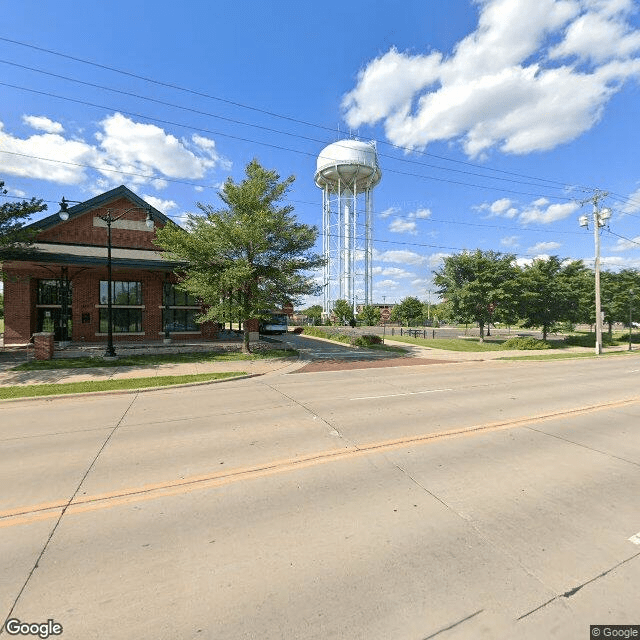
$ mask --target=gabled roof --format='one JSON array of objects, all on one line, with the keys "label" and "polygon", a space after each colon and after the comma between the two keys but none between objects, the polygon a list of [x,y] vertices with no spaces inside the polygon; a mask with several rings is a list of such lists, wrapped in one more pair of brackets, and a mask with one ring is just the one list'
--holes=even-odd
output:
[{"label": "gabled roof", "polygon": [[[131,201],[136,206],[147,209],[148,208],[154,220],[163,224],[167,224],[171,221],[167,216],[145,201],[124,185],[120,186],[97,196],[68,208],[69,220],[79,216],[92,209],[100,207],[110,202],[121,198],[125,198]],[[51,228],[62,222],[58,212],[28,225],[27,228],[39,231],[43,231]]]}]

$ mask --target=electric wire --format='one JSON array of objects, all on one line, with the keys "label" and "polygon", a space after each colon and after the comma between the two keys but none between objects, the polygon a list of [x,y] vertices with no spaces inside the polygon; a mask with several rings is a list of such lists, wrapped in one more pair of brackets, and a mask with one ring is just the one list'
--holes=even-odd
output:
[{"label": "electric wire", "polygon": [[[325,145],[330,144],[329,140],[311,137],[228,117],[182,105],[127,91],[50,72],[5,60],[0,58],[0,63],[31,71],[78,84],[107,91],[204,116],[215,118],[230,123],[254,128],[272,133],[296,138]],[[442,166],[424,162],[409,158],[391,156],[386,154],[378,153],[378,157],[420,166],[493,180],[503,181],[540,187],[566,190],[571,189],[586,191],[586,187],[575,186],[539,178],[531,178],[538,182],[497,176],[492,176],[476,172]],[[21,91],[30,89],[25,87],[20,87]],[[540,185],[539,182],[546,182],[551,184]],[[60,99],[66,99],[66,97],[54,96]],[[15,84],[12,88],[19,88]],[[340,146],[339,142],[333,144]],[[397,146],[398,149],[407,150]],[[442,160],[448,160],[442,156]],[[551,186],[555,183],[559,186]]]},{"label": "electric wire", "polygon": [[[241,108],[257,112],[291,122],[324,130],[329,132],[341,134],[341,132],[337,129],[295,118],[257,107],[215,96],[178,85],[158,80],[77,57],[4,37],[0,37],[0,40],[68,59],[87,65],[107,70],[146,82],[229,104]],[[386,145],[392,148],[406,152],[411,152],[445,161],[512,176],[558,185],[558,188],[566,188],[571,185],[554,180],[512,172],[446,157],[415,148],[405,147],[384,141],[376,141],[377,144]],[[588,187],[574,185],[571,187],[589,191]],[[41,70],[31,69],[43,73],[50,73]],[[439,167],[443,170],[453,170],[445,167]]]}]

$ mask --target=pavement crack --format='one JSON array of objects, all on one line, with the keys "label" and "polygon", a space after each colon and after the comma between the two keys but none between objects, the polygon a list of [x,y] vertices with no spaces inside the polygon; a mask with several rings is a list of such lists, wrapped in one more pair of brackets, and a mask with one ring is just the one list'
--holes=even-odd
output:
[{"label": "pavement crack", "polygon": [[119,419],[115,426],[111,429],[70,497],[62,509],[50,533],[26,579],[15,598],[5,619],[5,623],[0,629],[0,636],[6,627],[6,621],[10,619],[21,598],[50,545],[53,538],[66,512],[80,491],[86,479],[96,464],[98,459],[122,423],[127,414],[138,397],[136,393],[133,398]]},{"label": "pavement crack", "polygon": [[581,447],[590,451],[604,455],[627,463],[636,466],[640,467],[640,463],[628,459],[614,454],[610,452],[604,451],[575,441],[565,437],[532,427],[526,427],[527,429],[550,437],[558,439],[573,445]]},{"label": "pavement crack", "polygon": [[606,576],[622,566],[639,557],[640,557],[640,552],[639,552],[625,559],[594,577],[589,579],[582,583],[562,593],[557,595],[528,612],[517,618],[516,621],[519,621],[531,615],[544,608],[553,602],[562,598],[568,599],[572,597],[582,589]]},{"label": "pavement crack", "polygon": [[390,462],[412,482],[421,489],[440,503],[468,525],[479,539],[496,551],[507,558],[514,563],[532,579],[537,581],[541,586],[551,592],[554,592],[543,581],[515,557],[507,552],[504,547],[497,544],[481,531],[472,518],[458,511],[444,500],[426,487],[401,466],[394,462]]},{"label": "pavement crack", "polygon": [[265,381],[260,381],[266,386],[273,391],[279,394],[297,406],[301,408],[306,412],[312,415],[314,419],[318,420],[324,424],[331,431],[336,433],[340,439],[346,443],[348,447],[356,450],[360,450],[360,447],[354,442],[350,440],[333,424],[326,419],[316,413],[310,408],[303,403],[290,396],[284,392]]},{"label": "pavement crack", "polygon": [[485,610],[481,609],[469,615],[462,619],[447,626],[424,638],[424,640],[429,640],[466,622],[470,620],[480,614]]}]

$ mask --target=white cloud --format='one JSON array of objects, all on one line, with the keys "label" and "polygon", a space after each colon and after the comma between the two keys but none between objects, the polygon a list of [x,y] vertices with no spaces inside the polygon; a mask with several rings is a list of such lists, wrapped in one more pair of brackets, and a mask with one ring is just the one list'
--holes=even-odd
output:
[{"label": "white cloud", "polygon": [[423,264],[427,261],[426,257],[411,251],[405,250],[392,250],[384,252],[374,251],[373,259],[376,261],[403,264],[419,265]]},{"label": "white cloud", "polygon": [[626,1],[614,3],[610,2],[590,3],[592,8],[572,22],[566,31],[564,40],[554,47],[550,53],[551,57],[571,57],[576,56],[583,59],[601,62],[615,58],[626,58],[640,50],[640,32],[632,30],[625,20],[626,16],[632,10],[631,3]]},{"label": "white cloud", "polygon": [[391,216],[400,212],[400,208],[398,207],[393,206],[386,209],[379,214],[379,218],[384,219],[385,219]]},{"label": "white cloud", "polygon": [[489,217],[504,217],[510,219],[517,219],[521,224],[537,223],[548,224],[565,218],[577,211],[581,206],[575,202],[569,202],[561,204],[551,204],[547,198],[539,198],[529,204],[522,207],[508,199],[501,199],[491,203],[484,203],[473,208],[476,210],[489,212]]},{"label": "white cloud", "polygon": [[544,253],[556,250],[562,246],[561,243],[550,241],[546,242],[540,242],[533,246],[528,249],[527,252],[535,254]]},{"label": "white cloud", "polygon": [[402,278],[413,277],[415,274],[412,273],[400,268],[394,267],[375,267],[372,269],[373,275],[380,275],[390,277]]},{"label": "white cloud", "polygon": [[389,231],[396,233],[408,233],[413,235],[417,234],[416,228],[417,224],[413,221],[396,218],[390,223],[389,227]]},{"label": "white cloud", "polygon": [[611,249],[612,251],[619,252],[630,250],[636,250],[640,249],[640,235],[630,239],[619,238],[616,243]]},{"label": "white cloud", "polygon": [[149,204],[158,210],[165,214],[170,211],[178,207],[177,203],[172,200],[164,200],[153,196],[145,195],[141,197]]},{"label": "white cloud", "polygon": [[397,281],[390,279],[386,279],[388,280],[383,280],[376,283],[376,287],[379,288],[389,288],[398,286],[399,283]]},{"label": "white cloud", "polygon": [[357,84],[342,100],[347,123],[354,128],[383,121],[388,139],[395,144],[412,148],[422,148],[434,141],[458,140],[470,157],[478,157],[495,146],[509,153],[520,154],[549,149],[574,139],[594,126],[611,96],[631,77],[640,76],[640,30],[632,28],[628,18],[633,6],[631,0],[482,0],[478,25],[475,31],[458,43],[452,54],[444,56],[436,51],[423,56],[400,52],[394,48],[369,63],[359,74]]},{"label": "white cloud", "polygon": [[[4,131],[3,123],[0,122],[0,149],[8,153],[0,153],[3,173],[13,175],[51,181],[57,183],[75,185],[85,181],[87,169],[79,165],[96,163],[98,154],[95,149],[84,142],[65,139],[62,135],[49,133],[37,134],[24,139],[15,137]],[[49,162],[43,159],[59,160],[59,162]]]},{"label": "white cloud", "polygon": [[500,242],[501,245],[507,247],[515,247],[519,246],[519,236],[509,236],[501,239]]},{"label": "white cloud", "polygon": [[629,195],[625,204],[621,209],[622,213],[632,214],[640,211],[640,189],[637,189],[636,191]]},{"label": "white cloud", "polygon": [[428,219],[431,217],[432,213],[430,209],[421,208],[416,210],[415,212],[411,212],[408,217],[412,219]]},{"label": "white cloud", "polygon": [[548,224],[565,218],[576,212],[580,207],[579,203],[570,202],[562,204],[554,204],[548,205],[548,203],[540,204],[533,203],[530,207],[522,211],[519,216],[519,221],[524,224],[536,222],[537,223]]},{"label": "white cloud", "polygon": [[55,122],[44,116],[34,116],[24,115],[22,119],[24,123],[37,130],[43,131],[47,133],[62,133],[64,129],[61,123]]},{"label": "white cloud", "polygon": [[23,120],[31,126],[46,131],[26,138],[19,138],[5,131],[0,121],[0,149],[6,152],[1,155],[3,173],[73,185],[83,183],[93,171],[90,167],[97,167],[98,174],[88,186],[89,191],[98,192],[125,181],[130,184],[150,184],[159,191],[168,185],[167,178],[201,180],[211,171],[218,168],[227,169],[230,163],[217,152],[214,141],[200,136],[194,136],[189,140],[179,139],[154,125],[136,122],[116,112],[99,122],[99,130],[94,134],[98,144],[65,137],[61,125],[43,116],[24,116]]}]

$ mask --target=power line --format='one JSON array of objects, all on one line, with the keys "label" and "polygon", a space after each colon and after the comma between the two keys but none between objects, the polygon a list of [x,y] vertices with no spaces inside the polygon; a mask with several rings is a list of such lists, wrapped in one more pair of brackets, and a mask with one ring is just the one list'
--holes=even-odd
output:
[{"label": "power line", "polygon": [[[0,36],[0,40],[78,62],[83,64],[100,68],[160,86],[218,101],[237,107],[257,112],[291,122],[320,129],[334,133],[342,133],[337,129],[295,118],[224,98],[144,76],[70,55]],[[486,171],[490,171],[525,179],[548,183],[547,188],[552,184],[557,184],[559,189],[568,187],[588,190],[588,188],[575,185],[571,186],[558,181],[503,170],[446,157],[421,150],[397,145],[383,141],[375,141],[380,144],[405,152],[411,152],[445,161],[472,167]],[[453,170],[446,167],[437,167],[442,170]],[[491,179],[500,179],[496,177],[482,176]],[[44,73],[48,72],[32,69]],[[249,124],[248,126],[258,126]],[[286,133],[284,135],[294,135]]]},{"label": "power line", "polygon": [[[89,87],[96,88],[126,96],[185,111],[196,114],[214,118],[234,124],[242,125],[277,134],[296,138],[325,145],[330,142],[325,139],[320,139],[252,123],[189,107],[128,91],[82,80],[1,59],[0,63],[31,71]],[[386,154],[378,153],[379,158],[387,158],[397,162],[401,162],[420,166],[493,180],[503,181],[540,187],[559,189],[577,188],[583,190],[584,188],[564,184],[559,182],[536,178],[531,178],[537,182],[512,178],[486,175],[481,173],[437,165],[406,158],[400,158]],[[539,181],[550,183],[545,185],[538,184]],[[66,97],[54,96],[60,99],[66,99]],[[30,90],[21,86],[20,90]],[[448,160],[442,156],[442,160]]]}]

